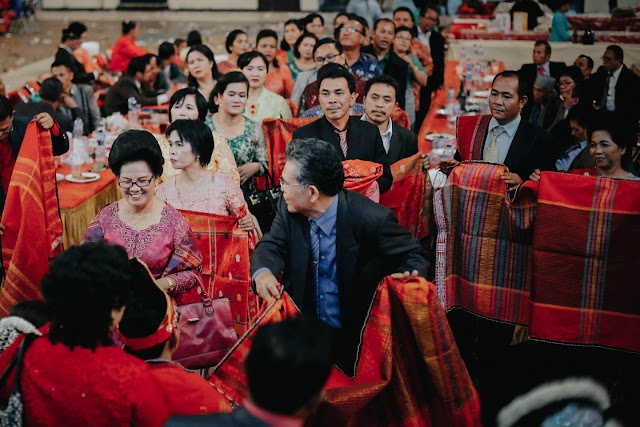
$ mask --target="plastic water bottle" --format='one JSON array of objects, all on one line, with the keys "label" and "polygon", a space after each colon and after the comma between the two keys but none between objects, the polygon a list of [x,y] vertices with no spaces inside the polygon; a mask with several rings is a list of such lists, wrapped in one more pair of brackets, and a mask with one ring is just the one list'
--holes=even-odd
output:
[{"label": "plastic water bottle", "polygon": [[456,97],[455,91],[453,87],[451,86],[450,85],[447,95],[447,109],[449,113],[451,113],[453,109],[453,104],[455,103]]},{"label": "plastic water bottle", "polygon": [[82,119],[78,117],[74,120],[73,127],[73,137],[76,138],[81,137],[83,134],[83,124]]},{"label": "plastic water bottle", "polygon": [[128,118],[130,123],[134,123],[137,124],[138,122],[138,114],[137,103],[136,99],[133,96],[128,99]]},{"label": "plastic water bottle", "polygon": [[99,163],[103,163],[106,161],[105,140],[106,127],[104,123],[101,123],[98,128],[96,132],[96,139],[97,145],[95,153],[95,161]]}]

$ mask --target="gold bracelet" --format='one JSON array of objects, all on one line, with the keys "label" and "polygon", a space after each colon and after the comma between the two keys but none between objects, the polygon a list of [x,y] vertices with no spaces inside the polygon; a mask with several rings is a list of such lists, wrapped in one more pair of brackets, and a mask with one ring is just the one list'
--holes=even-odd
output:
[{"label": "gold bracelet", "polygon": [[167,290],[167,293],[171,294],[176,289],[177,285],[177,281],[174,279],[170,277],[166,277],[169,282],[169,286]]}]

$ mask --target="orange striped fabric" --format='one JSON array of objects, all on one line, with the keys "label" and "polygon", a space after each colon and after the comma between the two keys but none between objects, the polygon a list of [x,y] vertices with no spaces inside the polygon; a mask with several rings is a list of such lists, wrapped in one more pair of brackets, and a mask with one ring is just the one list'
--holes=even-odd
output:
[{"label": "orange striped fabric", "polygon": [[34,119],[27,128],[10,183],[3,215],[1,223],[7,227],[2,237],[2,247],[3,263],[6,274],[5,282],[0,294],[0,315],[7,315],[12,306],[22,301],[41,298],[39,290],[39,281],[48,269],[48,262],[56,249],[62,248],[62,224],[59,216],[55,186],[55,169],[50,132],[38,126]]}]

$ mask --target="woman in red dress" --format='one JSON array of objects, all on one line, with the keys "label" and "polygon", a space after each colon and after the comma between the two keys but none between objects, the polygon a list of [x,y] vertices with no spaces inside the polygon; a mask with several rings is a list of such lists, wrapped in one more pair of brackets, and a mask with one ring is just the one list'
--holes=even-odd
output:
[{"label": "woman in red dress", "polygon": [[276,57],[277,35],[275,31],[267,29],[259,32],[256,39],[256,51],[264,55],[268,62],[268,71],[265,86],[268,90],[285,98],[290,98],[294,87],[293,79],[289,68],[284,64],[280,64]]},{"label": "woman in red dress", "polygon": [[[24,407],[23,418],[25,426],[161,426],[168,417],[167,406],[151,369],[143,362],[113,345],[111,337],[123,315],[132,285],[142,279],[134,270],[124,248],[96,242],[70,248],[51,264],[49,273],[42,279],[41,288],[48,309],[51,322],[46,336],[36,338],[27,348],[24,357],[20,383]],[[4,371],[16,353],[22,341],[20,337],[0,355],[0,371]],[[0,399],[6,400],[13,389],[15,376],[13,371],[0,391]]]},{"label": "woman in red dress", "polygon": [[135,41],[137,39],[139,28],[135,21],[122,21],[122,34],[113,47],[112,52],[109,69],[113,71],[117,71],[126,72],[130,61],[134,58],[145,55],[149,52],[136,44]]}]

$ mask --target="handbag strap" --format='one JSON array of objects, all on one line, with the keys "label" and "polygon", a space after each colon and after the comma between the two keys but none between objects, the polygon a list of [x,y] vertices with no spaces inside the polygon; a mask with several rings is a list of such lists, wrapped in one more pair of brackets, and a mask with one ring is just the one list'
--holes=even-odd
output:
[{"label": "handbag strap", "polygon": [[0,378],[0,386],[4,385],[8,378],[12,370],[15,366],[16,371],[14,383],[13,393],[14,393],[20,390],[20,383],[23,361],[25,352],[27,347],[34,341],[37,336],[35,334],[29,333],[25,335],[22,341],[18,352],[12,359]]}]

